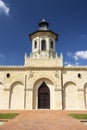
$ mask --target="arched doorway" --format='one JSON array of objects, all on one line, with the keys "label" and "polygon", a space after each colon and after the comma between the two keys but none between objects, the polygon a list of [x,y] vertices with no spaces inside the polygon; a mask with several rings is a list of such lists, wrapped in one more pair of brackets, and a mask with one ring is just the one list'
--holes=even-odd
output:
[{"label": "arched doorway", "polygon": [[50,93],[49,89],[44,81],[40,87],[39,86],[38,93],[38,109],[50,109]]},{"label": "arched doorway", "polygon": [[64,101],[65,99],[64,103],[65,102],[64,106],[66,110],[70,110],[71,108],[71,110],[76,109],[78,109],[78,98],[77,87],[75,83],[71,81],[67,82],[66,82],[64,86],[65,91],[64,89],[65,93],[64,94]]},{"label": "arched doorway", "polygon": [[24,109],[24,88],[23,84],[19,81],[14,82],[11,86],[10,93],[9,105],[9,109],[15,109],[19,110],[20,109]]}]

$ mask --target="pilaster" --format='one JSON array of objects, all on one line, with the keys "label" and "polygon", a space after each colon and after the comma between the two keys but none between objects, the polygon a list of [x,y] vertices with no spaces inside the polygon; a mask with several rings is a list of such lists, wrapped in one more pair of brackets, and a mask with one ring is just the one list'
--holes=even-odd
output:
[{"label": "pilaster", "polygon": [[61,88],[57,88],[53,91],[55,91],[55,109],[58,110],[62,110],[62,89]]},{"label": "pilaster", "polygon": [[85,109],[85,105],[84,96],[84,89],[78,89],[78,99],[79,109]]},{"label": "pilaster", "polygon": [[26,108],[24,109],[31,110],[33,109],[33,89],[31,88],[26,88],[25,92],[26,90]]}]

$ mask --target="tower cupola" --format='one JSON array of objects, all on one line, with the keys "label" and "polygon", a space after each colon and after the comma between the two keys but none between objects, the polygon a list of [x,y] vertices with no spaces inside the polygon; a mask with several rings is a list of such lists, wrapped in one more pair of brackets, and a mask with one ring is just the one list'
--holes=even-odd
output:
[{"label": "tower cupola", "polygon": [[32,49],[31,58],[38,59],[42,59],[55,58],[56,56],[56,49],[55,51],[56,46],[56,42],[58,38],[58,34],[55,33],[49,29],[49,23],[45,21],[47,20],[43,19],[42,20],[42,21],[38,23],[39,27],[39,29],[34,32],[33,33],[29,35],[30,39],[32,42]]},{"label": "tower cupola", "polygon": [[56,42],[58,39],[58,34],[57,34],[51,30],[50,31],[49,23],[44,19],[43,19],[38,23],[38,27],[39,26],[37,30],[30,34],[29,37],[31,41],[32,47],[32,52],[31,52],[29,57],[25,52],[25,66],[34,67],[42,67],[40,68],[47,67],[45,68],[50,67],[54,67],[63,66],[63,57],[62,53],[59,57],[57,54],[56,49]]}]

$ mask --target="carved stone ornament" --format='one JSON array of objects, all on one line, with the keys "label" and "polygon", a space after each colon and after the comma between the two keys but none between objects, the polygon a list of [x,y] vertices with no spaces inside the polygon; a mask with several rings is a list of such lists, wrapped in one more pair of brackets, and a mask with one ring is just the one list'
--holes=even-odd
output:
[{"label": "carved stone ornament", "polygon": [[29,76],[28,78],[32,78],[33,77],[33,73],[34,72],[30,71]]},{"label": "carved stone ornament", "polygon": [[55,77],[58,78],[59,78],[59,75],[57,70],[55,73]]}]

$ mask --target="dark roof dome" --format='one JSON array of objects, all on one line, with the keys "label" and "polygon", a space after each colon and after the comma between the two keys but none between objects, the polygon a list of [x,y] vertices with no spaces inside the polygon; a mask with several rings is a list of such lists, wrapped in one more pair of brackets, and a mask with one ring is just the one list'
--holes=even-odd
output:
[{"label": "dark roof dome", "polygon": [[38,26],[39,24],[39,30],[50,30],[48,29],[49,23],[44,20],[46,19],[42,19],[42,20],[43,21],[39,22]]},{"label": "dark roof dome", "polygon": [[42,36],[43,35],[48,35],[46,36],[51,35],[57,42],[58,36],[59,35],[49,29],[48,26],[49,28],[49,23],[44,19],[42,19],[42,21],[38,23],[39,27],[39,29],[35,31],[31,34],[29,36],[31,41],[34,37],[36,37],[40,35]]}]

